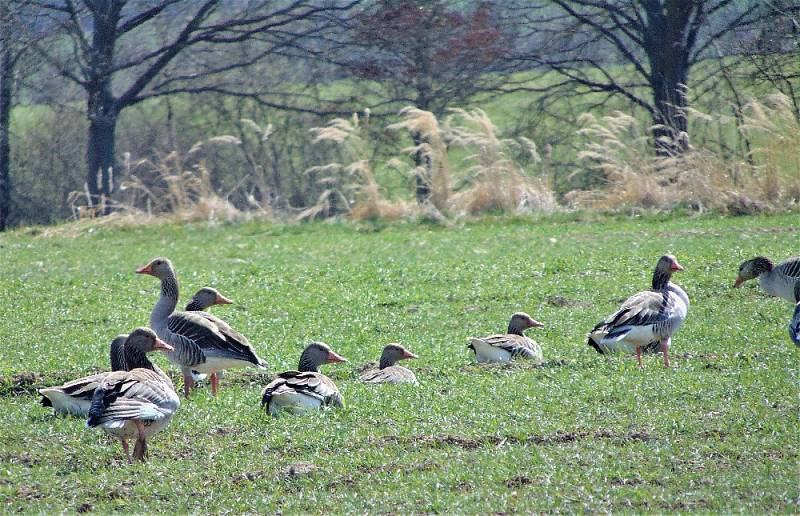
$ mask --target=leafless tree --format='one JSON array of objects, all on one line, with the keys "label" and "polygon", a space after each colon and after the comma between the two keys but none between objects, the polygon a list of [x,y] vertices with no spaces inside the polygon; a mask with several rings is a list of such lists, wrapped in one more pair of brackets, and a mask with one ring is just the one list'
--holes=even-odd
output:
[{"label": "leafless tree", "polygon": [[348,11],[359,0],[305,0],[230,2],[219,0],[186,1],[180,0],[33,0],[38,9],[47,13],[52,23],[68,35],[69,44],[65,46],[62,41],[50,41],[37,46],[39,55],[61,75],[84,90],[87,102],[86,113],[89,121],[86,158],[87,164],[87,186],[93,205],[109,198],[113,189],[112,174],[115,169],[115,133],[120,113],[125,109],[151,98],[178,93],[216,92],[258,96],[254,92],[242,91],[235,82],[235,72],[259,62],[268,56],[302,53],[305,44],[332,25],[332,20]]},{"label": "leafless tree", "polygon": [[665,154],[682,153],[688,146],[686,113],[691,69],[702,60],[711,56],[711,46],[733,33],[753,26],[764,16],[761,0],[553,0],[544,4],[521,3],[512,9],[517,13],[515,18],[528,28],[528,37],[538,41],[538,47],[520,54],[518,58],[557,72],[564,80],[553,87],[560,89],[570,88],[573,94],[594,93],[605,94],[605,98],[622,97],[649,113],[654,123],[653,136],[657,151]]}]

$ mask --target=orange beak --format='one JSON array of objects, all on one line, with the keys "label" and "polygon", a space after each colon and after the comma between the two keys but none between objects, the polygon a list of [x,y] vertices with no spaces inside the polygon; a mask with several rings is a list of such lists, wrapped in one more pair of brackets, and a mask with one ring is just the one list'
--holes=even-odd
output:
[{"label": "orange beak", "polygon": [[741,286],[741,284],[745,281],[741,276],[737,276],[737,277],[733,285],[733,288],[737,288]]},{"label": "orange beak", "polygon": [[407,350],[404,350],[402,358],[405,359],[414,359],[418,358],[418,356],[412,353]]},{"label": "orange beak", "polygon": [[675,260],[672,265],[671,268],[672,271],[684,271],[684,267],[679,263]]},{"label": "orange beak", "polygon": [[347,359],[343,357],[332,351],[330,351],[330,352],[327,359],[327,363],[345,362],[349,361]]},{"label": "orange beak", "polygon": [[156,338],[154,346],[154,349],[166,351],[174,351],[174,348],[161,339],[160,338]]},{"label": "orange beak", "polygon": [[144,266],[139,268],[134,271],[138,274],[151,274],[152,276],[152,264],[148,264]]},{"label": "orange beak", "polygon": [[218,293],[217,294],[215,304],[233,304],[233,301]]}]

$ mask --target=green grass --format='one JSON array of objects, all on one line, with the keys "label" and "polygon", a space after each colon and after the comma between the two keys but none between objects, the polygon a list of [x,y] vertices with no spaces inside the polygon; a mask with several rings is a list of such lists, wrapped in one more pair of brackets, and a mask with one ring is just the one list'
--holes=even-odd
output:
[{"label": "green grass", "polygon": [[[643,511],[798,512],[798,461],[798,352],[785,334],[791,305],[763,293],[751,283],[737,291],[730,288],[740,261],[761,253],[779,260],[798,253],[798,219],[796,214],[754,218],[630,219],[487,220],[452,227],[340,225],[277,226],[264,223],[210,227],[199,225],[119,229],[101,228],[72,237],[15,232],[0,237],[0,336],[0,502],[5,511],[44,512],[84,510],[137,512],[378,512]],[[238,304],[213,309],[249,337],[270,366],[270,372],[230,371],[216,400],[204,388],[183,403],[168,429],[152,439],[149,464],[128,466],[119,445],[77,419],[57,417],[37,403],[35,389],[107,367],[107,345],[115,335],[146,323],[159,291],[156,280],[132,272],[158,254],[174,260],[185,293],[212,284]],[[647,357],[642,371],[631,357],[602,358],[585,344],[585,332],[626,296],[647,286],[657,257],[674,252],[687,270],[676,278],[693,300],[686,324],[672,341],[673,369],[665,370],[658,357]],[[303,417],[268,418],[259,407],[260,391],[274,372],[295,367],[301,348],[311,339],[323,339],[351,362],[325,368],[342,391],[347,408]],[[543,344],[545,366],[479,367],[465,348],[468,336],[504,330],[509,314],[524,309],[547,326],[531,335]],[[383,344],[399,340],[422,358],[409,364],[421,382],[418,388],[359,385],[355,367],[377,358]]]}]

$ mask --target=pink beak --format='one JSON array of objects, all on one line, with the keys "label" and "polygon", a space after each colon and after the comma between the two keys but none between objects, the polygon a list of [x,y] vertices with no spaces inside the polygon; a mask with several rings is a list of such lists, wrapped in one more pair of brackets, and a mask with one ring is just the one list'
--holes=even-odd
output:
[{"label": "pink beak", "polygon": [[160,338],[156,338],[154,346],[154,349],[166,351],[174,351],[174,348],[161,339]]},{"label": "pink beak", "polygon": [[414,359],[418,358],[418,356],[412,353],[407,350],[404,350],[402,358],[405,359]]},{"label": "pink beak", "polygon": [[529,323],[529,327],[538,328],[543,328],[545,325],[542,323],[533,319],[530,319],[528,323]]},{"label": "pink beak", "polygon": [[349,361],[347,359],[343,357],[332,351],[330,351],[328,355],[327,363],[345,362]]},{"label": "pink beak", "polygon": [[737,276],[737,277],[734,284],[733,283],[733,288],[737,288],[745,281],[741,276]]},{"label": "pink beak", "polygon": [[684,267],[675,260],[676,261],[673,261],[671,268],[674,271],[684,271]]},{"label": "pink beak", "polygon": [[233,304],[233,301],[218,293],[217,294],[215,304]]},{"label": "pink beak", "polygon": [[139,268],[134,271],[138,274],[152,274],[152,269],[151,264],[148,264],[144,266]]}]

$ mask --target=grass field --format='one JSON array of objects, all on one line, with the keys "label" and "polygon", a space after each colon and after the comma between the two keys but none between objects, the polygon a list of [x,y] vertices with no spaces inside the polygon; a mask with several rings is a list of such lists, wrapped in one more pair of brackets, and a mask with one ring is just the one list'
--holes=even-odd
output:
[{"label": "grass field", "polygon": [[[800,224],[795,214],[758,218],[489,220],[451,227],[339,225],[276,226],[264,223],[210,227],[199,225],[97,230],[75,236],[46,236],[23,232],[0,235],[0,336],[0,506],[6,512],[102,511],[149,512],[377,512],[646,511],[797,512],[800,495],[798,403],[800,356],[785,332],[792,305],[762,293],[753,283],[731,290],[739,262],[760,253],[779,260],[800,253]],[[158,254],[172,258],[184,293],[211,284],[238,303],[213,309],[248,337],[271,366],[268,373],[240,370],[227,373],[217,400],[205,388],[184,401],[169,428],[151,440],[149,464],[128,466],[119,445],[77,419],[57,417],[38,404],[34,389],[106,368],[110,338],[146,323],[158,295],[157,280],[132,273]],[[666,371],[658,357],[649,356],[639,371],[634,358],[602,358],[585,344],[585,332],[629,294],[647,287],[656,259],[665,252],[675,253],[687,271],[675,277],[693,300],[686,324],[672,341],[673,368]],[[303,417],[268,418],[259,407],[260,391],[274,372],[295,367],[301,348],[311,339],[322,339],[351,362],[325,368],[341,389],[347,408]],[[478,367],[466,349],[467,336],[504,330],[510,313],[524,309],[547,327],[530,333],[544,348],[545,366]],[[356,382],[356,367],[377,357],[384,343],[400,341],[421,358],[410,364],[422,384],[418,387],[367,387]]]}]

